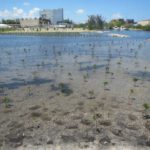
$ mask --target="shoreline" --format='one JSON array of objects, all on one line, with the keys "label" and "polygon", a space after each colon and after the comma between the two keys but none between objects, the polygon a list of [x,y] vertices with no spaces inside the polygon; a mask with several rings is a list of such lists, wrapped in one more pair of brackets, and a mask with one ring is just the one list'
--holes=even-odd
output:
[{"label": "shoreline", "polygon": [[[62,29],[52,29],[46,30],[48,29],[42,29],[40,30],[39,28],[35,28],[34,30],[32,29],[25,28],[24,30],[20,30],[4,31],[0,31],[0,34],[65,34],[63,33],[68,34],[72,34],[87,33],[102,33],[112,31],[116,31],[114,30],[91,30],[78,28],[70,29],[72,28]],[[129,29],[129,31],[145,31],[147,30],[135,29]],[[37,30],[38,29],[38,32]]]},{"label": "shoreline", "polygon": [[46,30],[47,29],[43,29],[36,31],[37,30],[24,29],[26,30],[21,30],[7,31],[1,31],[0,34],[42,34],[57,33],[75,33],[90,32],[100,32],[95,30],[90,30],[76,29],[54,29],[56,30],[52,29]]}]

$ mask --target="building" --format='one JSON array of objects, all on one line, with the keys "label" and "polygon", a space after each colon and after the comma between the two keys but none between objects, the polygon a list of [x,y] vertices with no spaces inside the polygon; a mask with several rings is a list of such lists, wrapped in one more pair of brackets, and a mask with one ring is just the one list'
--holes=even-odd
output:
[{"label": "building", "polygon": [[8,28],[12,28],[12,27],[6,24],[0,24],[0,29]]},{"label": "building", "polygon": [[40,11],[40,18],[43,19],[50,20],[50,23],[53,25],[55,25],[59,22],[63,21],[63,9],[62,8],[60,9],[51,9],[53,10],[49,9],[45,9]]},{"label": "building", "polygon": [[150,25],[150,20],[141,20],[143,21],[139,21],[138,24],[139,25],[143,26],[147,26]]},{"label": "building", "polygon": [[39,19],[35,18],[36,19],[21,19],[20,21],[20,25],[22,28],[31,27],[39,27],[40,24]]},{"label": "building", "polygon": [[112,22],[120,22],[125,23],[125,20],[121,18],[117,19],[114,19],[110,21]]},{"label": "building", "polygon": [[126,24],[131,25],[133,25],[135,23],[134,19],[126,19]]}]

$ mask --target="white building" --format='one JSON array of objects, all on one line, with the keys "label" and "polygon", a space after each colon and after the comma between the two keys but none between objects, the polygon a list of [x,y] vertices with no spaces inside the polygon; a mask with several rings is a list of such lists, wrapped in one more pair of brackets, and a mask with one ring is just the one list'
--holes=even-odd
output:
[{"label": "white building", "polygon": [[143,21],[139,21],[138,24],[144,26],[150,25],[150,20],[141,20]]},{"label": "white building", "polygon": [[62,22],[63,20],[63,9],[62,8],[60,9],[55,9],[49,10],[51,9],[45,9],[40,11],[40,18],[50,20],[51,24],[55,25],[59,22]]},{"label": "white building", "polygon": [[11,26],[4,24],[0,24],[0,28],[11,28]]}]

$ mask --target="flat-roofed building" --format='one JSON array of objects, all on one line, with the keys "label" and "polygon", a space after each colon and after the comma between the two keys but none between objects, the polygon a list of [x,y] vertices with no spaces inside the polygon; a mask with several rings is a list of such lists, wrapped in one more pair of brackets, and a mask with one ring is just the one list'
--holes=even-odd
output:
[{"label": "flat-roofed building", "polygon": [[134,24],[134,22],[135,24],[134,19],[126,19],[126,24]]},{"label": "flat-roofed building", "polygon": [[138,24],[143,26],[147,26],[150,25],[150,20],[141,20],[143,21],[139,21]]},{"label": "flat-roofed building", "polygon": [[20,19],[20,25],[22,28],[31,27],[39,27],[39,23],[40,25],[39,20],[40,19],[34,18],[36,19]]},{"label": "flat-roofed building", "polygon": [[50,23],[53,25],[55,25],[59,22],[63,21],[63,9],[61,8],[59,9],[45,9],[40,11],[40,18],[50,20]]}]

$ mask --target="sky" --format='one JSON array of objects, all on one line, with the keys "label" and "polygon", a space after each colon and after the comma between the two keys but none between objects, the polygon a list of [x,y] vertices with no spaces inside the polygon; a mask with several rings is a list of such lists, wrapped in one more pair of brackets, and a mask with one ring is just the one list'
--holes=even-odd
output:
[{"label": "sky", "polygon": [[72,20],[77,23],[81,23],[86,21],[89,15],[98,14],[102,16],[107,21],[111,20],[112,19],[122,18],[129,19],[134,19],[137,21],[141,20],[150,19],[150,0],[0,0],[0,19],[17,18],[30,18],[39,17],[39,10],[44,9],[50,9],[63,8],[64,10],[64,18],[66,19],[68,18]]}]

